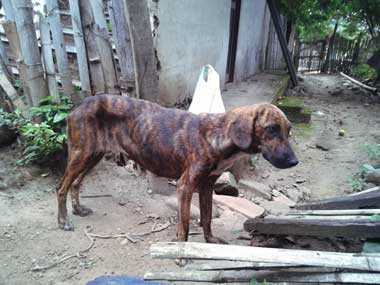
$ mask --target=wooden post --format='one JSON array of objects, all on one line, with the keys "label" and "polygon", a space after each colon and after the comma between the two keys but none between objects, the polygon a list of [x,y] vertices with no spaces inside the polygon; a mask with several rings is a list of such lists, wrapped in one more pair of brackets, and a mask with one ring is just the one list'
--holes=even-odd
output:
[{"label": "wooden post", "polygon": [[97,48],[96,37],[95,33],[93,32],[94,20],[90,0],[80,0],[79,3],[83,31],[85,44],[88,60],[90,75],[90,79],[92,94],[94,95],[106,92],[106,85],[100,58],[99,52]]},{"label": "wooden post", "polygon": [[131,94],[135,96],[134,70],[132,49],[129,29],[125,13],[124,14],[125,9],[123,1],[108,0],[108,6],[110,18],[110,22],[112,27],[112,35],[114,40],[119,61],[122,79],[123,84],[126,86],[128,95],[132,95]]},{"label": "wooden post", "polygon": [[32,105],[29,88],[27,84],[27,78],[26,66],[21,51],[19,37],[17,31],[14,14],[13,9],[14,11],[13,5],[11,0],[3,0],[2,3],[5,14],[6,22],[2,24],[10,45],[10,48],[14,54],[17,65],[19,69],[21,85],[23,89],[25,96],[26,100],[30,106]]},{"label": "wooden post", "polygon": [[80,12],[78,0],[69,0],[70,10],[73,29],[74,35],[74,40],[76,48],[77,54],[77,60],[79,72],[79,75],[81,83],[81,89],[83,97],[91,95],[91,86],[90,82],[89,69],[87,59],[87,54],[84,40],[83,36],[83,32]]},{"label": "wooden post", "polygon": [[47,81],[49,91],[49,95],[54,97],[54,102],[60,104],[60,98],[57,84],[55,74],[55,67],[53,59],[52,49],[52,45],[50,35],[50,29],[49,24],[44,16],[40,15],[39,19],[40,37],[43,59]]},{"label": "wooden post", "polygon": [[331,57],[334,44],[335,40],[336,33],[338,26],[338,21],[336,21],[333,33],[329,41],[329,44],[326,59],[324,66],[322,68],[321,72],[328,72],[331,68]]},{"label": "wooden post", "polygon": [[154,54],[153,41],[147,2],[146,0],[124,0],[126,17],[130,30],[131,40],[134,62],[135,77],[137,97],[143,99],[155,102],[159,102],[159,90],[157,69],[155,56]]},{"label": "wooden post", "polygon": [[47,11],[47,15],[49,22],[53,41],[57,64],[58,69],[63,90],[65,95],[71,98],[72,102],[77,105],[81,102],[81,98],[74,90],[67,54],[66,50],[66,46],[64,41],[62,25],[61,25],[57,0],[46,0]]},{"label": "wooden post", "polygon": [[115,93],[120,94],[119,86],[116,74],[116,69],[114,61],[113,56],[112,46],[111,46],[105,18],[104,11],[103,0],[92,0],[90,1],[94,17],[94,21],[93,32],[95,33],[96,37],[95,37],[98,50],[99,50],[100,59],[104,75],[106,88],[106,92],[111,93]]},{"label": "wooden post", "polygon": [[13,0],[15,18],[17,30],[20,41],[20,46],[26,68],[28,86],[30,91],[30,96],[33,106],[38,106],[40,100],[46,97],[48,93],[41,60],[41,57],[38,46],[33,19],[33,8],[31,0]]}]

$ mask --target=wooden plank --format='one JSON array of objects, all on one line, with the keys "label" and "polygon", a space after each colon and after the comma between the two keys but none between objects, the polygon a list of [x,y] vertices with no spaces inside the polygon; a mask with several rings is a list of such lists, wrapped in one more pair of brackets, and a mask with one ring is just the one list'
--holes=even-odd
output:
[{"label": "wooden plank", "polygon": [[110,21],[112,28],[112,35],[114,40],[119,61],[120,71],[121,69],[122,82],[127,89],[128,94],[134,95],[135,86],[134,79],[135,79],[133,61],[133,56],[130,35],[129,27],[127,21],[125,13],[125,9],[123,1],[108,0],[108,5],[110,17]]},{"label": "wooden plank", "polygon": [[0,85],[1,87],[7,95],[12,102],[12,104],[22,112],[26,110],[27,108],[23,101],[22,101],[21,97],[19,97],[17,92],[10,81],[9,80],[6,74],[0,68]]},{"label": "wooden plank", "polygon": [[47,97],[48,93],[46,82],[44,76],[44,71],[42,66],[41,57],[37,41],[35,28],[33,20],[33,6],[31,0],[12,0],[16,22],[17,31],[20,41],[20,47],[26,67],[27,79],[27,83],[29,88],[31,101],[33,106],[38,106],[41,99]]},{"label": "wooden plank", "polygon": [[364,89],[372,92],[376,92],[377,88],[373,87],[371,87],[362,83],[347,75],[342,72],[340,72],[340,75],[346,78],[360,87]]},{"label": "wooden plank", "polygon": [[380,274],[376,273],[315,273],[293,272],[258,271],[250,270],[240,270],[238,271],[193,271],[185,272],[181,271],[175,272],[147,272],[144,276],[144,280],[156,280],[179,281],[224,283],[237,282],[249,282],[254,279],[263,282],[263,280],[270,282],[291,282],[300,283],[298,282],[311,283],[334,283],[369,284],[379,284],[380,280]]},{"label": "wooden plank", "polygon": [[380,221],[357,221],[356,219],[348,220],[326,220],[304,219],[298,219],[289,217],[288,219],[267,218],[263,219],[260,218],[247,220],[244,224],[244,229],[249,232],[254,231],[261,234],[288,235],[312,236],[325,237],[335,237],[333,236],[341,237],[364,238],[380,238]]},{"label": "wooden plank", "polygon": [[87,53],[83,36],[83,31],[81,22],[81,18],[79,5],[78,0],[69,0],[70,11],[71,15],[71,19],[73,28],[72,30],[74,34],[74,40],[78,65],[79,75],[81,86],[82,97],[91,96],[91,87],[89,73],[89,69],[87,59]]},{"label": "wooden plank", "polygon": [[72,80],[65,43],[64,40],[62,26],[60,19],[57,0],[47,0],[46,2],[48,19],[52,36],[55,52],[57,64],[58,69],[60,78],[62,83],[63,91],[66,96],[70,97],[72,101],[75,105],[79,105],[82,98],[75,92]]},{"label": "wooden plank", "polygon": [[380,194],[380,186],[376,186],[376,187],[371,188],[358,192],[353,193],[348,196],[356,196],[372,192],[379,192]]},{"label": "wooden plank", "polygon": [[106,25],[106,20],[104,15],[104,11],[103,0],[91,0],[90,2],[94,17],[94,22],[93,31],[96,36],[95,38],[97,46],[104,75],[105,80],[106,92],[109,93],[120,94],[119,86],[116,74],[116,69],[113,58],[113,53]]},{"label": "wooden plank", "polygon": [[232,210],[233,210],[242,214],[249,218],[255,218],[260,216],[264,213],[265,209],[251,202],[246,199],[238,197],[227,196],[223,195],[213,195],[213,200],[226,206]]},{"label": "wooden plank", "polygon": [[275,263],[253,262],[231,261],[223,260],[213,261],[215,260],[203,261],[202,259],[201,263],[195,263],[193,262],[186,265],[184,269],[187,271],[191,271],[197,270],[195,271],[214,270],[227,270],[250,269],[260,269],[281,268],[300,267],[299,265],[295,265],[283,263]]},{"label": "wooden plank", "polygon": [[305,250],[296,250],[269,248],[213,244],[186,242],[161,242],[152,244],[150,249],[150,253],[153,258],[184,258],[203,259],[226,260],[244,261],[253,262],[270,262],[287,263],[296,265],[334,267],[369,271],[380,272],[380,255],[373,254],[343,253]]},{"label": "wooden plank", "polygon": [[58,104],[60,103],[60,98],[58,90],[58,87],[55,75],[55,67],[53,59],[52,46],[50,35],[50,27],[48,22],[42,14],[40,14],[39,21],[40,35],[40,39],[42,50],[43,61],[46,74],[49,93],[49,95],[55,97],[54,101]]},{"label": "wooden plank", "polygon": [[315,210],[297,211],[288,213],[288,215],[311,215],[311,216],[315,215],[320,216],[328,216],[353,215],[370,216],[376,214],[380,214],[380,209],[355,209],[353,210]]},{"label": "wooden plank", "polygon": [[130,30],[132,50],[133,52],[136,89],[137,97],[143,99],[159,103],[159,88],[156,61],[154,53],[153,42],[150,20],[148,10],[147,1],[135,0],[124,0],[125,13]]},{"label": "wooden plank", "polygon": [[297,204],[294,209],[303,210],[314,210],[321,209],[319,210],[337,209],[335,210],[342,209],[349,209],[372,208],[376,208],[380,207],[380,190],[374,190],[360,193],[358,193],[355,195],[349,195],[345,196],[326,199],[325,200],[315,201],[303,204]]},{"label": "wooden plank", "polygon": [[265,219],[277,219],[286,220],[290,219],[301,220],[312,220],[319,221],[317,220],[324,221],[340,221],[344,222],[345,221],[349,221],[347,222],[354,220],[358,222],[372,222],[373,220],[372,216],[366,215],[336,215],[338,216],[330,215],[320,215],[322,216],[314,215],[280,215],[276,216],[274,215],[270,215],[265,217]]},{"label": "wooden plank", "polygon": [[90,0],[80,0],[79,3],[81,19],[82,23],[85,46],[87,53],[87,57],[90,74],[90,81],[91,85],[92,95],[101,94],[107,92],[106,87],[105,78],[103,72],[99,53],[97,48],[96,35],[93,31],[94,21],[94,17],[92,11]]}]

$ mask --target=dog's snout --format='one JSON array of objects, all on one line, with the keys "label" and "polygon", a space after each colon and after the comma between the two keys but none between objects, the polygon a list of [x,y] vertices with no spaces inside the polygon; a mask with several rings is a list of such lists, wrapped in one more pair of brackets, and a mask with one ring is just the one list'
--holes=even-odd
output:
[{"label": "dog's snout", "polygon": [[288,161],[289,167],[293,167],[297,165],[299,162],[297,159],[297,158],[294,157],[294,158],[289,159]]}]

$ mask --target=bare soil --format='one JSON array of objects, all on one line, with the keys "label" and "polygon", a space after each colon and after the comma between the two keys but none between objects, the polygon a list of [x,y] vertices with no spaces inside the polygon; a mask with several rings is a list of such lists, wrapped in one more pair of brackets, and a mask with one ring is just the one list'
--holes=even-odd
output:
[{"label": "bare soil", "polygon": [[[57,228],[55,189],[61,176],[50,168],[15,166],[19,151],[9,148],[0,150],[0,284],[82,284],[101,275],[127,275],[141,278],[147,270],[174,270],[178,267],[172,261],[151,259],[148,252],[151,243],[159,241],[170,241],[175,237],[176,227],[176,211],[165,203],[171,197],[151,194],[146,178],[136,175],[127,167],[119,167],[108,161],[102,161],[86,178],[82,187],[82,195],[113,195],[109,197],[83,198],[81,202],[95,211],[92,215],[82,218],[70,214],[75,226],[75,232],[65,232]],[[304,97],[306,105],[314,110],[311,126],[293,126],[292,143],[301,163],[295,168],[281,171],[274,168],[260,157],[257,158],[255,170],[252,177],[285,194],[296,202],[312,198],[319,199],[343,194],[352,191],[348,181],[364,162],[369,162],[363,145],[379,140],[379,126],[380,122],[378,98],[361,90],[338,76],[326,75],[307,75],[298,89],[289,91],[291,95]],[[242,224],[245,217],[227,210],[220,209],[220,217],[213,220],[214,232],[231,243],[248,245],[251,241],[236,239],[243,233]],[[74,254],[86,248],[90,243],[84,232],[87,225],[93,226],[93,233],[105,235],[149,233],[133,243],[124,238],[110,239],[97,239],[93,248],[82,256],[70,259],[48,270],[35,272],[31,270],[36,266],[43,266],[56,261],[66,255]],[[191,241],[203,241],[196,215],[192,221],[192,232]],[[242,195],[265,206],[265,203],[247,191],[241,191]],[[324,151],[316,147],[316,142],[321,140],[328,143],[328,150]],[[168,222],[170,226],[163,231],[151,233],[152,227],[158,228]],[[345,130],[345,136],[341,137],[337,134],[341,128]]]}]

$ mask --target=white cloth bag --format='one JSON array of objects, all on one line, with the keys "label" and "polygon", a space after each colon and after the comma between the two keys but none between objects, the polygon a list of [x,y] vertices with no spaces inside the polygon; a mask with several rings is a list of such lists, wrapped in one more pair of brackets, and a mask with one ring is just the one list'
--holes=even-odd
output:
[{"label": "white cloth bag", "polygon": [[193,97],[192,102],[189,108],[189,111],[195,114],[204,113],[225,113],[225,108],[222,99],[220,89],[220,82],[219,75],[211,65],[207,65],[203,67],[199,77]]}]

